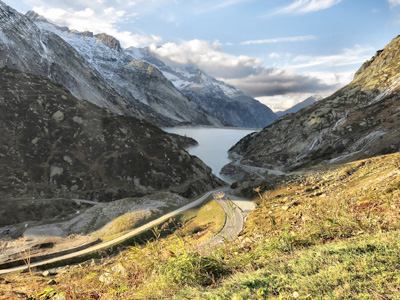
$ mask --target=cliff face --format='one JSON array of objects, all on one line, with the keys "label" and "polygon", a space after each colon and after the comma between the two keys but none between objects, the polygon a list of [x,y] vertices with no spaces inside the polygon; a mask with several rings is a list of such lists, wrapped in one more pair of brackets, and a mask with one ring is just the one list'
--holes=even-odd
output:
[{"label": "cliff face", "polygon": [[157,191],[168,190],[190,197],[221,185],[221,181],[213,176],[210,169],[197,158],[189,155],[180,145],[178,140],[149,123],[131,117],[117,115],[85,101],[77,100],[64,88],[51,82],[46,78],[2,67],[0,71],[0,152],[0,165],[1,199],[8,199],[18,197],[40,198],[57,197],[88,199],[96,199],[100,201],[108,201],[130,196],[139,196]]},{"label": "cliff face", "polygon": [[342,162],[398,151],[400,146],[400,100],[399,96],[400,80],[400,38],[397,37],[362,66],[351,83],[330,96],[298,112],[283,117],[257,134],[245,137],[230,150],[232,156],[238,155],[247,164],[284,170],[291,170],[324,162],[332,163]]}]

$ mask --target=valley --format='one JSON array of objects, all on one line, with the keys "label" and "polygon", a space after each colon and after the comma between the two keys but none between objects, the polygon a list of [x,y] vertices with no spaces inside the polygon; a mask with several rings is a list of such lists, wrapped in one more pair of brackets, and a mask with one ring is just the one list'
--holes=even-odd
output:
[{"label": "valley", "polygon": [[[24,15],[0,0],[0,300],[169,299],[398,299],[400,294],[399,271],[400,197],[400,35],[360,66],[346,85],[338,83],[350,74],[344,72],[343,55],[310,58],[306,54],[295,56],[287,51],[312,48],[301,43],[316,43],[323,35],[250,40],[248,34],[234,44],[227,40],[210,42],[197,39],[177,43],[178,35],[162,45],[160,37],[121,32],[114,26],[118,17],[135,24],[145,17],[103,7],[103,13],[110,17],[108,33],[70,28],[63,10],[54,10],[51,15],[42,7],[34,7],[46,16],[30,10]],[[289,11],[304,6],[321,9],[321,1],[295,1],[292,5],[262,19],[280,18]],[[227,1],[194,15],[211,14],[249,1]],[[222,52],[221,48],[250,49],[264,58]],[[337,69],[332,73],[311,68],[329,60]],[[298,47],[285,47],[286,54],[271,52],[276,44],[297,43]],[[98,12],[88,9],[78,13],[79,21],[94,17]],[[263,59],[285,62],[285,69],[264,65]],[[349,56],[345,61],[360,64],[360,57]],[[345,54],[365,53],[358,45],[355,52],[346,48]],[[275,113],[264,103],[284,108]],[[167,16],[161,14],[154,22],[154,28]],[[344,1],[331,2],[323,6],[345,5]],[[307,9],[293,17],[302,18]],[[143,4],[130,2],[127,7]]]}]

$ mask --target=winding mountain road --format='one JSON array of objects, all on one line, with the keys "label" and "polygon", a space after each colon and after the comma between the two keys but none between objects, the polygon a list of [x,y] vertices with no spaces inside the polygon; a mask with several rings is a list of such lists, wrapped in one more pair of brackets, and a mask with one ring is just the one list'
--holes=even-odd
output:
[{"label": "winding mountain road", "polygon": [[[227,216],[225,225],[221,232],[209,241],[207,244],[211,245],[219,243],[225,239],[234,240],[243,227],[246,210],[250,210],[254,209],[254,204],[250,201],[227,195],[229,188],[225,187],[208,192],[196,200],[184,206],[161,217],[135,229],[115,239],[69,254],[33,263],[29,266],[32,268],[69,259],[104,249],[122,242],[143,231],[147,230],[179,213],[197,206],[212,194],[216,197],[218,195],[223,195],[223,197],[216,198],[218,202],[224,209]],[[27,269],[26,265],[0,270],[0,274],[5,274],[17,271],[21,271]]]},{"label": "winding mountain road", "polygon": [[255,206],[254,202],[249,200],[228,194],[229,189],[227,188],[221,192],[214,193],[214,198],[221,206],[224,210],[226,215],[226,221],[224,226],[222,230],[216,235],[208,241],[203,244],[203,247],[208,248],[224,242],[225,241],[230,241],[236,239],[238,235],[242,230],[244,226],[244,222],[245,218],[250,211],[254,210]]}]

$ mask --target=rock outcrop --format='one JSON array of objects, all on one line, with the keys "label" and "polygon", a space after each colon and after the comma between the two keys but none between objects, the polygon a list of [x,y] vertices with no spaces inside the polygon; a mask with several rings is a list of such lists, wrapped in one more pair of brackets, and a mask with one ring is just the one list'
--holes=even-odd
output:
[{"label": "rock outcrop", "polygon": [[129,196],[140,196],[158,191],[169,190],[189,198],[221,185],[221,181],[212,175],[211,169],[197,158],[189,155],[179,144],[175,137],[146,122],[132,117],[117,115],[108,110],[102,109],[86,101],[77,100],[64,88],[51,82],[47,78],[2,67],[0,71],[0,125],[2,129],[0,135],[0,198],[4,200],[18,197],[39,198],[60,197],[104,201],[109,201]]},{"label": "rock outcrop", "polygon": [[268,168],[273,168],[283,170],[292,170],[324,162],[329,163],[344,162],[398,151],[400,146],[400,99],[399,95],[400,83],[400,37],[397,37],[388,45],[371,59],[364,64],[356,74],[352,82],[332,95],[294,114],[284,116],[260,132],[244,138],[230,149],[231,156],[241,159],[242,163]]}]

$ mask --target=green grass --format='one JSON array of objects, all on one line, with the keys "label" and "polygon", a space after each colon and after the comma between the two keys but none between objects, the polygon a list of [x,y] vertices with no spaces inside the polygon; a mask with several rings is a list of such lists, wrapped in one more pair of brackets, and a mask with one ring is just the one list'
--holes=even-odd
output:
[{"label": "green grass", "polygon": [[[152,237],[108,260],[106,265],[73,269],[59,278],[60,284],[54,292],[65,292],[68,299],[285,299],[400,299],[400,173],[398,167],[399,154],[370,159],[345,165],[296,176],[270,190],[257,190],[261,196],[258,200],[258,207],[250,214],[241,237],[234,241],[213,249],[206,249],[200,246],[203,231],[216,232],[221,225],[211,224],[218,215],[214,200],[194,211],[188,211],[162,224],[151,232]],[[109,282],[104,282],[105,273],[113,279]]]},{"label": "green grass", "polygon": [[244,273],[239,273],[223,282],[220,286],[213,290],[208,290],[200,288],[190,288],[176,295],[173,299],[295,299],[294,295],[298,294],[297,299],[400,299],[400,231],[395,231],[388,233],[381,233],[370,236],[316,246],[287,253],[268,251],[268,255],[262,259],[262,268]]}]

